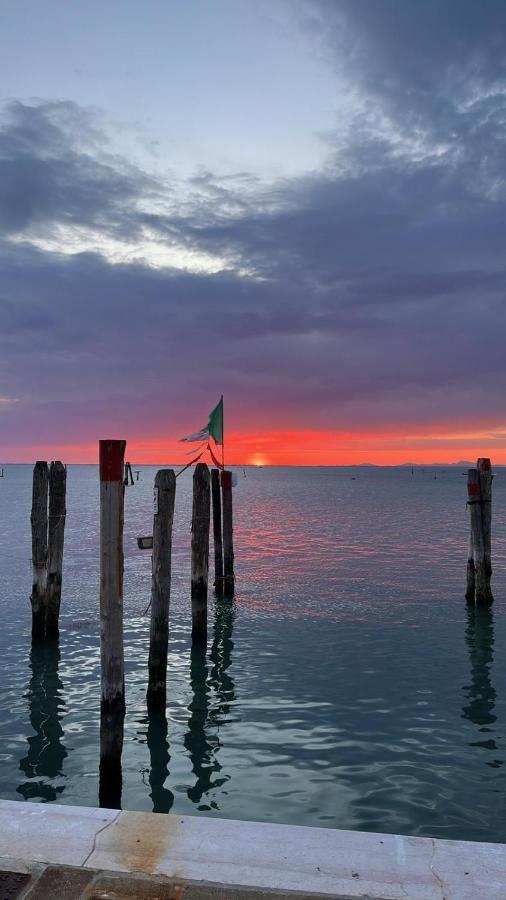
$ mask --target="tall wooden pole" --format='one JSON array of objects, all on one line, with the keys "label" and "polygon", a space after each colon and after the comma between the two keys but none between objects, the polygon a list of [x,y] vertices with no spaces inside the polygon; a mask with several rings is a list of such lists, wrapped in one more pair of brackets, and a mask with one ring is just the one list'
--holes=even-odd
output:
[{"label": "tall wooden pole", "polygon": [[122,440],[101,440],[99,444],[100,476],[100,616],[101,638],[101,710],[100,733],[99,802],[101,807],[120,808],[121,804],[122,778],[121,761],[125,709],[124,688],[123,617],[123,582],[124,462],[126,442]]},{"label": "tall wooden pole", "polygon": [[51,638],[59,637],[59,615],[61,599],[64,538],[66,515],[66,467],[59,461],[51,463],[49,475],[49,511],[48,534],[48,571],[47,594],[46,637]]},{"label": "tall wooden pole", "polygon": [[482,499],[480,473],[477,468],[468,469],[468,504],[470,512],[471,543],[472,549],[472,560],[474,568],[474,597],[470,597],[470,575],[469,571],[470,565],[468,560],[468,589],[465,596],[477,605],[491,603],[493,599],[490,588],[490,579],[486,561],[482,514]]},{"label": "tall wooden pole", "polygon": [[480,477],[481,503],[481,507],[483,538],[486,571],[489,580],[492,574],[491,555],[491,537],[492,515],[492,485],[493,477],[490,458],[478,458],[477,465]]},{"label": "tall wooden pole", "polygon": [[223,471],[221,475],[222,491],[223,533],[224,580],[224,593],[225,597],[230,598],[234,596],[235,575],[234,570],[233,529],[232,475],[232,471]]},{"label": "tall wooden pole", "polygon": [[100,614],[101,636],[101,693],[102,705],[110,710],[124,710],[124,663],[123,640],[123,568],[124,564],[123,549],[124,497],[123,471],[126,442],[122,440],[100,440]]},{"label": "tall wooden pole", "polygon": [[172,537],[176,483],[174,470],[163,469],[157,472],[155,479],[154,494],[153,551],[150,640],[148,671],[147,705],[149,709],[161,708],[165,711],[166,701],[166,685],[171,575],[171,559]]},{"label": "tall wooden pole", "polygon": [[207,639],[207,604],[208,582],[209,542],[210,518],[210,476],[208,466],[203,463],[198,463],[195,468],[193,478],[193,499],[192,530],[191,591],[192,617],[192,640],[203,644]]},{"label": "tall wooden pole", "polygon": [[32,543],[32,568],[33,572],[31,600],[32,610],[32,640],[38,640],[43,639],[45,635],[47,582],[48,487],[49,477],[47,461],[36,461],[33,473],[33,485],[31,519]]},{"label": "tall wooden pole", "polygon": [[214,566],[215,578],[214,583],[216,595],[221,596],[223,592],[223,554],[222,531],[221,495],[220,486],[220,471],[214,467],[211,471],[211,486],[212,502],[213,520]]}]

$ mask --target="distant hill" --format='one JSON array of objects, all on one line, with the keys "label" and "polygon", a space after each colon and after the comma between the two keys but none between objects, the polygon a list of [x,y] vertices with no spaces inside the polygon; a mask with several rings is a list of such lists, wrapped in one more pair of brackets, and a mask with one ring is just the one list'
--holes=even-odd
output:
[{"label": "distant hill", "polygon": [[473,462],[464,460],[453,462],[438,462],[434,461],[425,463],[412,463],[410,462],[399,464],[399,467],[424,468],[437,467],[465,467],[469,468],[475,466],[477,462]]}]

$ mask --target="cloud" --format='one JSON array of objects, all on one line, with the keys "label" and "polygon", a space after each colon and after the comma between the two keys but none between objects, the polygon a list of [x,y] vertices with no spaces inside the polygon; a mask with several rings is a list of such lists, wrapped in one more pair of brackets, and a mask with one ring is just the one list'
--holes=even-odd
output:
[{"label": "cloud", "polygon": [[219,271],[225,262],[196,252],[185,245],[171,224],[169,212],[176,202],[172,186],[149,175],[119,155],[111,153],[105,132],[99,128],[100,116],[69,101],[29,104],[13,101],[4,105],[0,133],[0,234],[14,242],[22,243],[26,241],[44,251],[69,255],[81,252],[96,252],[115,262],[143,261],[148,265]]},{"label": "cloud", "polygon": [[448,170],[457,169],[477,196],[485,192],[504,191],[504,167],[506,104],[506,60],[503,35],[506,29],[506,6],[499,0],[486,0],[478,4],[471,0],[428,0],[422,3],[408,3],[401,0],[302,0],[298,7],[305,12],[301,19],[302,27],[313,38],[316,52],[323,54],[336,73],[341,89],[351,97],[348,120],[342,120],[336,148],[342,165],[369,169],[375,165],[382,150],[390,155],[443,164]]},{"label": "cloud", "polygon": [[98,226],[107,231],[129,232],[131,207],[146,193],[154,189],[153,181],[121,159],[108,154],[104,148],[104,138],[93,125],[93,115],[70,101],[29,105],[13,101],[4,106],[0,136],[0,233],[10,236],[25,232],[47,231],[55,223],[81,226]]},{"label": "cloud", "polygon": [[504,32],[506,28],[506,9],[501,0],[484,0],[479,5],[472,0],[426,0],[422,3],[406,3],[401,0],[304,0],[298,6],[303,12],[303,26],[321,41],[320,49],[338,72],[366,95],[377,100],[395,115],[402,114],[411,125],[416,121],[430,123],[434,132],[440,127],[444,133],[454,124],[452,112],[481,95],[491,96],[504,90],[506,78],[506,59],[504,53]]},{"label": "cloud", "polygon": [[[504,353],[506,264],[502,245],[506,222],[504,189],[503,58],[496,45],[503,9],[487,2],[478,25],[474,4],[434,4],[409,4],[414,20],[404,15],[407,4],[390,2],[306,2],[301,23],[357,98],[347,120],[328,137],[329,161],[321,171],[267,185],[243,172],[223,180],[204,170],[185,183],[145,173],[111,152],[96,116],[72,103],[10,104],[0,131],[0,263],[4,274],[0,291],[0,395],[20,400],[5,411],[17,443],[41,438],[87,443],[115,424],[125,435],[153,440],[190,431],[222,391],[236,430],[308,428],[419,434],[421,430],[445,426],[449,432],[503,431]],[[72,252],[60,245],[72,237]]]}]

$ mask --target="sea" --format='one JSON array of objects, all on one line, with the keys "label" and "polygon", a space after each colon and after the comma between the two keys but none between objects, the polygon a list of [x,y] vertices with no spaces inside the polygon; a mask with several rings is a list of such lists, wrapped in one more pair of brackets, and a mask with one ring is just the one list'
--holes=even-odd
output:
[{"label": "sea", "polygon": [[[127,809],[506,843],[506,469],[497,469],[493,491],[493,607],[469,608],[464,599],[469,528],[465,467],[237,467],[234,506],[236,596],[232,602],[217,601],[210,587],[208,645],[192,649],[190,591],[191,471],[177,479],[166,714],[147,716],[146,697],[152,554],[137,548],[137,536],[152,534],[154,467],[139,467],[139,480],[125,490],[124,631],[127,703],[122,760],[121,807]],[[31,466],[6,465],[0,487],[0,797],[12,800],[94,806],[99,804],[100,661],[99,602],[99,483],[97,466],[69,466],[60,645],[31,647]],[[210,585],[213,581],[213,551],[211,538]]]}]

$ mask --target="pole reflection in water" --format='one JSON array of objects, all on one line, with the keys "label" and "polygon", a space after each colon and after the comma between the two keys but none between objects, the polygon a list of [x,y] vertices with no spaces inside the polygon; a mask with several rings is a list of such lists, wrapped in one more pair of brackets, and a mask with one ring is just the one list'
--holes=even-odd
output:
[{"label": "pole reflection in water", "polygon": [[[232,634],[234,615],[234,606],[230,603],[219,602],[216,606],[215,615],[214,637],[210,655],[213,666],[209,676],[205,648],[198,645],[193,645],[191,651],[190,677],[193,697],[189,707],[190,717],[188,721],[188,730],[184,742],[192,763],[192,768],[196,778],[195,784],[187,790],[187,797],[202,811],[220,808],[215,799],[202,803],[203,798],[229,780],[229,775],[213,778],[213,774],[221,772],[222,768],[217,757],[221,746],[218,734],[218,726],[224,722],[231,703],[235,698],[233,681],[228,672],[231,662],[231,654],[233,647]],[[213,701],[210,689],[214,689],[216,699]]]},{"label": "pole reflection in water", "polygon": [[164,711],[153,711],[148,716],[147,740],[150,756],[150,767],[149,782],[151,789],[150,796],[153,802],[153,812],[160,813],[169,813],[174,803],[174,794],[165,786],[165,782],[169,775],[169,765],[170,757],[167,736],[168,728],[166,716]]},{"label": "pole reflection in water", "polygon": [[58,673],[60,654],[58,642],[41,643],[36,641],[31,647],[30,660],[31,676],[26,694],[31,725],[36,734],[28,739],[28,755],[20,761],[20,768],[29,780],[19,785],[16,790],[27,800],[39,798],[45,801],[55,801],[64,790],[64,785],[51,783],[46,779],[53,780],[63,777],[63,764],[67,752],[62,740],[64,734],[61,721],[65,711],[65,704],[63,698],[63,684]]},{"label": "pole reflection in water", "polygon": [[235,613],[235,604],[226,601],[217,605],[215,613],[214,636],[210,656],[213,666],[210,677],[210,682],[213,687],[220,702],[215,711],[214,719],[219,724],[221,716],[229,713],[230,705],[235,699],[235,688],[234,683],[228,672],[232,659],[232,653],[234,646],[232,638]]},{"label": "pole reflection in water", "polygon": [[122,781],[122,773],[121,760],[123,743],[124,721],[125,712],[122,706],[111,709],[102,704],[100,723],[100,757],[99,780],[99,806],[103,808],[116,809],[121,809]]},{"label": "pole reflection in water", "polygon": [[[498,749],[495,739],[493,725],[498,720],[495,714],[496,692],[491,679],[491,667],[493,660],[494,632],[493,627],[493,615],[491,606],[468,606],[467,614],[466,641],[469,651],[471,667],[471,684],[463,689],[469,703],[462,708],[463,717],[478,726],[478,731],[484,735],[490,734],[490,738],[472,742],[470,746],[493,750]],[[489,764],[498,768],[503,765],[503,760],[495,760]]]}]

